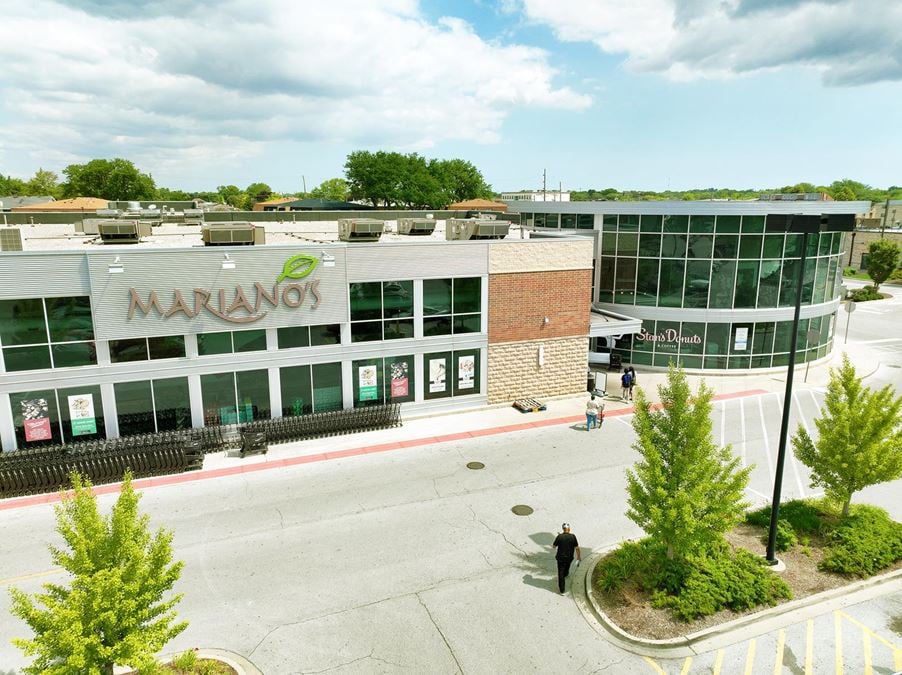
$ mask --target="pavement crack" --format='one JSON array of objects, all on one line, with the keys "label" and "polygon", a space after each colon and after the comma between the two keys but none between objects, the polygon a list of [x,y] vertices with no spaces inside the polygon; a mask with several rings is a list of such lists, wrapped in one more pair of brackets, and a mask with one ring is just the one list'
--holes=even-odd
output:
[{"label": "pavement crack", "polygon": [[519,553],[525,558],[529,558],[530,554],[522,548],[510,540],[504,532],[491,527],[478,517],[474,509],[468,505],[468,507],[472,514],[474,521],[479,523],[487,530],[502,537],[506,543]]},{"label": "pavement crack", "polygon": [[445,644],[457,667],[458,671],[462,674],[464,671],[451,646],[446,637],[431,613],[431,612],[421,597],[419,593],[415,593],[416,598],[427,614],[427,615],[441,637]]},{"label": "pavement crack", "polygon": [[279,515],[280,519],[280,528],[283,529],[285,528],[284,520],[284,516],[281,510],[277,507],[276,506],[276,510]]}]

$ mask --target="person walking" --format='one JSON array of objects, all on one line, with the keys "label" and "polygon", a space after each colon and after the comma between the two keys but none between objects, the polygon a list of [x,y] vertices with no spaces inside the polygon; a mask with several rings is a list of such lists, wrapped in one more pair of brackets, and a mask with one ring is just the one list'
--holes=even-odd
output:
[{"label": "person walking", "polygon": [[578,567],[581,560],[581,554],[576,536],[571,533],[569,523],[565,522],[561,526],[562,532],[557,535],[553,543],[553,547],[556,548],[556,557],[558,572],[558,584],[560,593],[564,595],[565,589],[565,580],[568,575],[575,554]]},{"label": "person walking", "polygon": [[629,398],[631,400],[633,400],[634,389],[637,383],[637,378],[635,368],[630,364],[628,371],[630,375]]},{"label": "person walking", "polygon": [[623,373],[621,377],[622,393],[621,397],[625,402],[631,394],[631,375],[628,368],[624,368]]},{"label": "person walking", "polygon": [[586,406],[587,431],[590,431],[594,427],[601,427],[598,418],[600,408],[603,408],[597,400],[594,394],[591,394]]}]

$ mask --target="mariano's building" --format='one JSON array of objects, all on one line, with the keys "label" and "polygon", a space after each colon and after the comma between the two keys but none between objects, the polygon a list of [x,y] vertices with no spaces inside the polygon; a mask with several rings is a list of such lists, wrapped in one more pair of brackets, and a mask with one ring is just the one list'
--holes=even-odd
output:
[{"label": "mariano's building", "polygon": [[584,392],[590,333],[613,335],[640,328],[637,321],[602,315],[604,326],[591,328],[592,244],[589,239],[523,240],[515,229],[505,236],[489,223],[487,240],[448,241],[441,221],[434,232],[409,237],[395,232],[374,236],[375,222],[361,223],[340,242],[336,221],[312,223],[277,222],[278,214],[266,223],[226,223],[215,226],[124,221],[15,224],[0,230],[0,442],[4,451],[49,444],[251,421],[393,402],[412,414]]},{"label": "mariano's building", "polygon": [[799,201],[694,201],[628,202],[594,202],[512,203],[510,208],[521,215],[521,225],[536,238],[581,234],[593,243],[593,303],[602,312],[628,316],[641,321],[639,332],[593,339],[590,361],[602,362],[614,355],[635,366],[664,368],[671,361],[679,361],[685,368],[716,372],[785,367],[788,361],[804,234],[793,232],[792,222],[815,219],[821,223],[818,231],[807,236],[796,362],[824,359],[832,349],[842,270],[843,238],[854,222],[854,216],[869,211],[869,202]]}]

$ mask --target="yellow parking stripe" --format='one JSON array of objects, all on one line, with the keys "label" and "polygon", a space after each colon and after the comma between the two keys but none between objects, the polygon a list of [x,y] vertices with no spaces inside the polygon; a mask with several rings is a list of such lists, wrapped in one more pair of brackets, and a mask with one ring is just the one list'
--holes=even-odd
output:
[{"label": "yellow parking stripe", "polygon": [[652,659],[649,657],[645,656],[644,659],[652,668],[658,675],[667,675],[665,671]]},{"label": "yellow parking stripe", "polygon": [[812,675],[813,649],[813,619],[807,620],[806,635],[805,671],[805,675]]},{"label": "yellow parking stripe", "polygon": [[756,640],[752,638],[749,642],[745,667],[744,675],[751,675],[753,671],[754,660],[756,647]]},{"label": "yellow parking stripe", "polygon": [[843,664],[841,615],[838,610],[834,610],[835,640],[835,671],[838,675],[842,675],[844,671]]},{"label": "yellow parking stripe", "polygon": [[774,670],[774,675],[779,675],[782,671],[782,665],[785,641],[785,633],[782,629],[779,631]]},{"label": "yellow parking stripe", "polygon": [[890,642],[874,631],[870,628],[844,612],[839,612],[843,618],[852,623],[863,631],[868,633],[871,637],[875,638],[892,650],[899,651],[899,647]]},{"label": "yellow parking stripe", "polygon": [[724,657],[724,650],[720,649],[717,653],[713,671],[713,675],[720,675],[720,672],[722,665]]},{"label": "yellow parking stripe", "polygon": [[683,666],[681,670],[681,675],[686,675],[690,672],[689,669],[691,665],[692,661],[692,657],[686,657]]},{"label": "yellow parking stripe", "polygon": [[862,631],[863,645],[864,671],[864,675],[872,675],[873,672],[872,667],[871,640],[868,631]]},{"label": "yellow parking stripe", "polygon": [[63,572],[64,570],[60,568],[55,569],[12,577],[0,579],[0,586],[27,580],[37,578],[54,575]]}]

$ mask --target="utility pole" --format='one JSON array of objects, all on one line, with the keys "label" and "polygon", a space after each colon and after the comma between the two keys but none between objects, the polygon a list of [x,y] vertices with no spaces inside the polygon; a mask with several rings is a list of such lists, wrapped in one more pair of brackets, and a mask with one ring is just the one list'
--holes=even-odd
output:
[{"label": "utility pole", "polygon": [[560,181],[559,184],[558,201],[563,201],[562,198],[562,181]]},{"label": "utility pole", "polygon": [[544,202],[547,200],[546,191],[546,171],[547,170],[543,169],[543,190],[542,188],[543,197],[542,201]]},{"label": "utility pole", "polygon": [[302,178],[303,192],[306,197],[307,190],[306,189],[306,184],[305,177],[306,176],[302,175]]}]

